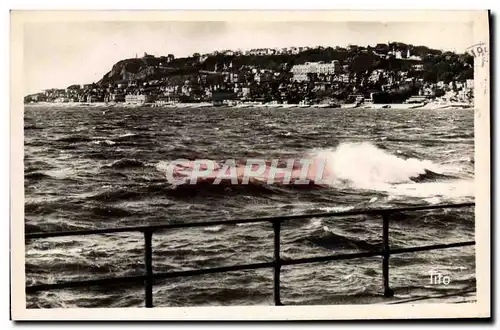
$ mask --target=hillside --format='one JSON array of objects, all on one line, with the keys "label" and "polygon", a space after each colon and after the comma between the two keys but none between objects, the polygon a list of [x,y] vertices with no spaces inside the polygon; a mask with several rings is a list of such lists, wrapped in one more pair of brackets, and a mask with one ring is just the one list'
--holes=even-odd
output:
[{"label": "hillside", "polygon": [[[97,85],[114,84],[130,80],[142,81],[159,79],[168,80],[173,79],[177,76],[194,77],[205,71],[220,71],[224,69],[232,71],[247,71],[253,68],[283,72],[288,72],[294,65],[309,62],[318,62],[322,61],[326,63],[337,60],[353,74],[369,74],[374,70],[379,69],[389,71],[408,71],[414,63],[423,63],[424,70],[413,75],[430,82],[473,79],[473,57],[468,54],[459,54],[432,49],[424,46],[416,46],[399,43],[390,44],[379,44],[374,47],[351,46],[347,48],[335,47],[318,47],[309,49],[293,54],[277,54],[261,55],[226,52],[218,52],[202,55],[198,54],[188,57],[174,59],[172,55],[156,57],[147,54],[141,58],[133,58],[120,61],[114,65],[110,71],[103,76]],[[390,52],[408,52],[420,60],[400,59],[389,56]]]}]

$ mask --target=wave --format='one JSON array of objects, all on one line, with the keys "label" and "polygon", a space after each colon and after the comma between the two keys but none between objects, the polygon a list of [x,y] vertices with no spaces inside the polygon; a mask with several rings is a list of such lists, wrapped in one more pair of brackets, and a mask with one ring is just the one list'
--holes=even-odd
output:
[{"label": "wave", "polygon": [[92,143],[99,145],[105,144],[106,145],[113,145],[117,143],[115,142],[110,140],[104,139],[106,140],[94,140]]},{"label": "wave", "polygon": [[442,182],[438,181],[434,182],[426,182],[406,184],[401,184],[388,186],[381,190],[388,195],[387,199],[392,201],[401,200],[407,200],[409,196],[410,198],[423,199],[431,204],[436,204],[444,202],[469,202],[473,201],[475,194],[474,179],[461,179],[453,180],[453,179]]},{"label": "wave", "polygon": [[433,182],[441,180],[450,179],[457,179],[457,177],[455,176],[442,174],[438,173],[425,169],[424,168],[424,173],[418,175],[410,178],[411,181],[419,183],[422,182]]},{"label": "wave", "polygon": [[113,140],[124,141],[132,141],[143,138],[147,138],[151,137],[149,135],[132,133],[126,133],[113,138]]},{"label": "wave", "polygon": [[[189,147],[176,146],[168,150],[169,153],[177,156],[177,158],[182,159],[192,160],[203,159],[207,158],[207,155],[201,151],[198,151],[190,149]],[[168,166],[168,162],[163,161],[159,163],[159,166]]]},{"label": "wave", "polygon": [[49,175],[50,177],[55,178],[61,180],[68,180],[73,181],[77,180],[75,179],[77,171],[74,167],[68,167],[64,168],[58,168],[46,171],[45,174]]},{"label": "wave", "polygon": [[132,168],[143,167],[145,164],[141,161],[135,159],[131,159],[125,158],[116,161],[109,165],[105,165],[102,167],[107,168],[112,168],[119,169]]},{"label": "wave", "polygon": [[56,231],[65,231],[80,230],[89,229],[89,226],[87,226],[65,222],[55,221],[45,221],[42,223],[35,223],[25,222],[25,233],[49,232]]},{"label": "wave", "polygon": [[124,189],[111,190],[97,193],[93,195],[87,197],[87,199],[105,202],[115,202],[119,201],[135,199],[141,197],[141,193],[137,191],[133,191],[130,187],[129,189],[123,188]]},{"label": "wave", "polygon": [[[193,184],[184,184],[174,185],[165,182],[161,183],[154,183],[133,187],[103,191],[84,197],[89,200],[93,200],[101,202],[114,202],[134,200],[157,197],[166,197],[180,199],[188,199],[198,197],[207,197],[224,198],[228,196],[242,195],[253,196],[263,196],[283,193],[283,191],[271,186],[257,182],[251,182],[247,185],[238,185],[224,184],[214,185],[208,182]],[[102,210],[103,215],[107,214],[107,210]],[[111,209],[111,213],[115,212]]]},{"label": "wave", "polygon": [[33,215],[46,215],[54,212],[63,211],[78,212],[81,207],[82,206],[74,201],[68,200],[57,200],[55,201],[44,201],[30,202],[26,202],[24,206],[26,214]]},{"label": "wave", "polygon": [[25,266],[26,272],[31,273],[42,273],[40,274],[49,273],[61,272],[61,265],[64,265],[64,270],[68,272],[71,271],[76,271],[80,273],[95,274],[108,274],[116,271],[117,266],[113,264],[107,263],[102,264],[88,260],[75,261],[69,260],[65,258],[58,257],[52,259],[51,263],[45,263],[41,264],[33,263],[28,261]]},{"label": "wave", "polygon": [[324,212],[345,212],[353,209],[355,207],[353,206],[332,206],[330,207],[321,207],[320,206],[319,211]]},{"label": "wave", "polygon": [[[84,216],[81,218],[86,218],[95,219],[96,217],[101,218],[131,217],[135,213],[124,208],[116,206],[104,205],[93,203],[86,204],[84,201],[77,199],[63,199],[61,200],[46,200],[27,202],[25,204],[25,213],[30,216],[41,215],[47,215],[57,213],[72,214],[77,213]],[[100,202],[105,201],[105,198],[96,198]],[[51,224],[48,222],[43,225]]]},{"label": "wave", "polygon": [[306,241],[314,245],[322,247],[330,250],[343,249],[370,250],[377,249],[381,247],[381,243],[371,243],[362,239],[360,239],[340,234],[334,232],[326,226],[321,229],[317,229],[309,236],[305,238],[299,238],[298,241]]},{"label": "wave", "polygon": [[443,135],[443,138],[454,139],[474,139],[474,134],[473,132],[471,133],[463,133],[453,134]]},{"label": "wave", "polygon": [[[244,163],[237,163],[236,167],[237,183],[232,184],[230,179],[223,179],[219,185],[213,185],[218,175],[222,174],[222,162],[210,161],[215,169],[208,175],[197,179],[195,184],[189,184],[189,180],[195,164],[191,161],[174,167],[174,177],[185,182],[177,188],[179,193],[194,194],[201,191],[214,193],[235,192],[247,193],[257,191],[268,192],[289,191],[295,189],[349,188],[357,190],[371,190],[389,193],[403,185],[412,185],[410,190],[419,191],[419,185],[431,183],[443,183],[451,186],[464,178],[459,176],[464,173],[460,170],[449,173],[450,165],[437,164],[429,160],[424,160],[417,158],[415,153],[397,150],[393,153],[385,147],[381,147],[368,142],[340,143],[335,149],[320,149],[312,150],[301,158],[310,158],[312,164],[306,172],[308,183],[293,184],[302,177],[301,164],[296,160],[291,173],[291,184],[286,184],[284,175],[278,173],[270,183],[268,180],[273,166],[270,161],[266,161],[266,168],[261,175],[251,178],[249,187],[245,188],[242,182],[244,170]],[[156,169],[164,173],[169,166],[169,162],[161,162],[156,165]],[[438,189],[434,192],[445,195],[451,192]],[[437,195],[427,193],[418,197],[432,197]],[[461,190],[467,196],[471,191]],[[282,167],[286,160],[276,166]],[[324,164],[323,172],[321,169],[320,164]],[[415,194],[409,190],[410,195]]]},{"label": "wave", "polygon": [[88,137],[80,135],[72,135],[68,136],[62,137],[56,140],[56,141],[61,142],[73,143],[84,142],[88,142],[92,141],[92,139]]},{"label": "wave", "polygon": [[55,169],[44,171],[46,172],[36,171],[26,172],[24,176],[25,179],[34,181],[45,180],[59,180],[61,181],[74,182],[79,180],[75,178],[75,173],[72,169],[64,168],[62,169]]},{"label": "wave", "polygon": [[438,199],[444,202],[453,201],[468,201],[474,197],[474,179],[469,174],[463,178],[464,170],[463,166],[458,165],[451,167],[447,164],[437,164],[429,160],[414,158],[405,158],[382,149],[368,142],[360,142],[358,143],[343,143],[334,149],[316,151],[314,156],[325,160],[326,166],[332,178],[332,185],[343,185],[356,189],[377,191],[388,195],[388,200],[394,199],[409,198],[427,199],[433,203]]},{"label": "wave", "polygon": [[30,160],[29,165],[25,163],[25,168],[24,166],[25,172],[26,173],[40,171],[40,170],[49,168],[53,168],[54,166],[44,161],[36,160],[35,161],[31,161]]},{"label": "wave", "polygon": [[378,187],[394,184],[416,182],[449,178],[441,173],[440,166],[428,160],[421,160],[417,158],[405,158],[395,154],[390,153],[389,150],[382,149],[368,142],[358,142],[354,143],[343,143],[334,149],[319,150],[312,153],[312,157],[325,163],[325,168],[329,176],[332,180],[332,184],[344,183],[360,189],[372,189],[377,190]]},{"label": "wave", "polygon": [[35,171],[33,172],[25,173],[24,177],[26,178],[24,179],[39,180],[45,179],[49,178],[53,178],[51,176],[39,171]]},{"label": "wave", "polygon": [[221,225],[217,226],[203,228],[204,233],[205,232],[219,232],[223,230],[223,226]]},{"label": "wave", "polygon": [[[309,222],[307,226],[306,225],[306,229],[314,229],[319,228],[323,226],[323,219],[319,218],[312,218]],[[328,210],[327,212],[329,212]]]},{"label": "wave", "polygon": [[133,215],[133,213],[122,208],[102,205],[103,206],[100,206],[92,207],[90,211],[93,213],[91,214],[101,217],[125,217]]},{"label": "wave", "polygon": [[474,139],[468,136],[470,135],[465,135],[462,137],[449,136],[445,136],[438,138],[434,139],[412,138],[393,138],[389,137],[385,141],[396,142],[413,143],[411,144],[417,143],[426,146],[433,146],[439,144],[452,144],[467,143],[474,144]]},{"label": "wave", "polygon": [[86,157],[90,158],[91,159],[96,159],[103,160],[116,159],[122,157],[126,158],[126,153],[120,150],[112,149],[105,149],[105,150],[100,148],[99,151],[90,151],[86,153]]},{"label": "wave", "polygon": [[40,129],[44,129],[44,127],[39,126],[35,124],[25,124],[24,126],[24,130],[31,130]]},{"label": "wave", "polygon": [[210,182],[200,182],[196,184],[189,184],[189,183],[177,185],[173,185],[163,192],[170,197],[185,198],[213,196],[214,197],[218,196],[222,198],[233,195],[250,195],[254,196],[273,195],[280,192],[269,185],[255,181],[250,181],[249,184],[243,185],[234,185],[222,182],[221,184],[215,185]]}]

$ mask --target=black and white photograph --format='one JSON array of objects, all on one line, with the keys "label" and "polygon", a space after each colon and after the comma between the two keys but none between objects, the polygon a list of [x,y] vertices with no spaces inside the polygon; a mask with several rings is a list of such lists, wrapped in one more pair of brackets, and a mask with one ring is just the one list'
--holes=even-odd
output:
[{"label": "black and white photograph", "polygon": [[139,314],[158,310],[157,319],[294,319],[303,317],[325,319],[378,318],[459,317],[485,317],[490,315],[489,240],[489,31],[488,11],[420,12],[314,12],[310,16],[283,12],[240,12],[156,13],[101,14],[89,12],[12,12],[12,53],[17,54],[11,81],[20,102],[11,109],[13,133],[12,188],[12,293],[18,318],[65,318],[65,310],[91,320],[93,311],[100,311],[100,318],[139,318]]}]

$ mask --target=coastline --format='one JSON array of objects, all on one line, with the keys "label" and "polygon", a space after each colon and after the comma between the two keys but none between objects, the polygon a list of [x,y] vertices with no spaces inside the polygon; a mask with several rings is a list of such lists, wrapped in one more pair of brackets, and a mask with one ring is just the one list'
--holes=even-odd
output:
[{"label": "coastline", "polygon": [[207,102],[197,103],[182,103],[168,104],[146,103],[139,104],[95,102],[93,103],[69,102],[39,102],[37,103],[27,103],[23,105],[26,107],[48,107],[59,108],[82,107],[117,107],[132,108],[147,107],[170,108],[264,108],[277,109],[298,108],[321,109],[355,109],[364,110],[395,109],[402,110],[406,109],[431,110],[455,109],[459,108],[466,109],[473,109],[474,105],[471,103],[449,102],[451,103],[414,103],[370,104],[360,104],[352,103],[333,106],[326,104],[317,104],[313,105],[301,104],[268,104],[242,103],[234,105],[225,104],[221,105],[216,105]]}]

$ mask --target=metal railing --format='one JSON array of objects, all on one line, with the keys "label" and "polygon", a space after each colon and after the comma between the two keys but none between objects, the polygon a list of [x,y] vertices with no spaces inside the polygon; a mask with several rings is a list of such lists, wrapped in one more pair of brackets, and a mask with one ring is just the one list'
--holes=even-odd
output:
[{"label": "metal railing", "polygon": [[[129,232],[140,232],[144,233],[145,251],[144,257],[145,269],[144,275],[116,277],[90,280],[60,282],[51,284],[41,284],[26,286],[26,293],[57,289],[116,284],[121,283],[144,282],[145,296],[145,306],[149,308],[153,307],[153,280],[235,271],[268,268],[274,268],[274,301],[276,306],[282,305],[280,295],[280,272],[282,266],[302,264],[378,256],[382,256],[384,296],[391,297],[394,293],[389,284],[389,259],[391,255],[406,253],[467,246],[474,245],[476,241],[470,241],[391,249],[389,242],[389,214],[412,211],[473,207],[474,203],[453,204],[379,209],[353,210],[341,212],[336,212],[246,219],[183,223],[103,229],[56,232],[46,232],[26,234],[26,240],[55,237],[85,235],[92,235]],[[268,222],[272,223],[274,231],[274,261],[194,270],[154,273],[152,265],[152,236],[154,232],[174,229],[223,225],[232,225],[244,223],[261,223]],[[382,242],[382,248],[364,252],[341,254],[294,259],[280,259],[280,243],[281,223],[290,220],[313,218],[320,218],[348,216],[353,215],[372,215],[381,216],[383,221]]]}]

